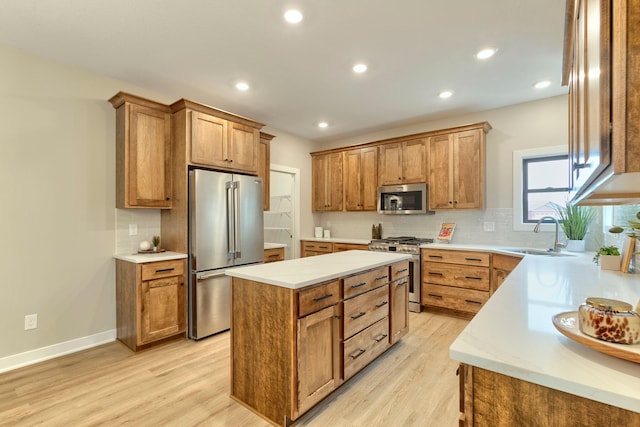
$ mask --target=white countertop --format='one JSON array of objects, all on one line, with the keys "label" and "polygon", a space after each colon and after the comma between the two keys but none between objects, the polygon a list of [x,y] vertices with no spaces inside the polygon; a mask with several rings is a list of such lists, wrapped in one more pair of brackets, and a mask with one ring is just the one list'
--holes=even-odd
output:
[{"label": "white countertop", "polygon": [[[571,340],[556,330],[551,320],[554,315],[574,310],[590,296],[604,297],[629,302],[635,307],[640,299],[640,274],[625,274],[615,271],[600,270],[591,260],[594,254],[590,252],[568,257],[526,256],[458,337],[450,347],[450,355],[455,360],[523,380],[640,413],[640,364],[603,354]],[[446,245],[450,249],[471,249],[462,245]],[[427,245],[436,248],[445,245]]]},{"label": "white countertop", "polygon": [[166,251],[166,252],[142,254],[118,254],[114,255],[114,258],[134,263],[142,263],[171,260],[187,258],[189,256],[184,253],[180,253],[176,252]]},{"label": "white countertop", "polygon": [[275,243],[265,242],[264,245],[264,249],[271,249],[284,248],[288,246],[285,244],[279,243]]},{"label": "white countertop", "polygon": [[344,238],[333,237],[331,238],[322,238],[308,237],[304,237],[300,240],[309,241],[339,243],[364,244],[367,245],[371,242],[371,239],[366,239]]},{"label": "white countertop", "polygon": [[411,258],[411,255],[382,252],[372,252],[360,250],[352,250],[343,252],[300,258],[272,263],[268,263],[228,270],[226,274],[231,276],[293,289],[297,289],[310,285],[353,274],[358,272]]}]

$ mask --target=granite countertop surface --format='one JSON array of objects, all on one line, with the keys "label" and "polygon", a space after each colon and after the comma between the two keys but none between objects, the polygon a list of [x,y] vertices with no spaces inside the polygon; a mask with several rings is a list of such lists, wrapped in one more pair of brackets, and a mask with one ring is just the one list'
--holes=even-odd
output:
[{"label": "granite countertop surface", "polygon": [[381,252],[373,252],[361,250],[348,251],[321,255],[237,268],[227,271],[226,275],[293,289],[298,289],[306,286],[331,280],[337,278],[347,276],[358,272],[411,258],[411,255]]}]

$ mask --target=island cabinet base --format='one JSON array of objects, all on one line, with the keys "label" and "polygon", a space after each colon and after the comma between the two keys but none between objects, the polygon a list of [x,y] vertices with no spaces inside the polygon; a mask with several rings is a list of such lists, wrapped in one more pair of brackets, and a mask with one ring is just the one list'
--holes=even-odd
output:
[{"label": "island cabinet base", "polygon": [[[275,425],[286,426],[290,425],[389,348],[408,330],[408,324],[401,322],[406,317],[397,312],[390,317],[389,309],[391,298],[408,298],[404,293],[395,291],[392,296],[391,280],[397,270],[408,271],[408,260],[403,262],[363,271],[349,276],[294,289],[233,277],[232,283],[231,354],[231,397],[235,400]],[[389,334],[390,330],[398,331],[394,341]],[[397,266],[405,263],[405,270]],[[406,308],[407,304],[395,304]]]},{"label": "island cabinet base", "polygon": [[460,381],[460,412],[459,427],[484,426],[501,427],[524,426],[550,427],[599,426],[613,426],[640,427],[640,413],[634,412],[588,399],[479,368],[461,364],[459,369]]}]

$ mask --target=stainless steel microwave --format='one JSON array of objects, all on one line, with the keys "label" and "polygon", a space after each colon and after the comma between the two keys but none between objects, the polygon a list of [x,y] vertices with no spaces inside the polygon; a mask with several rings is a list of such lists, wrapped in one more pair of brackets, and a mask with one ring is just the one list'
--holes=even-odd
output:
[{"label": "stainless steel microwave", "polygon": [[426,183],[419,183],[415,184],[411,184],[384,186],[378,187],[378,213],[383,214],[433,214],[436,212],[427,210],[428,204],[428,192]]}]

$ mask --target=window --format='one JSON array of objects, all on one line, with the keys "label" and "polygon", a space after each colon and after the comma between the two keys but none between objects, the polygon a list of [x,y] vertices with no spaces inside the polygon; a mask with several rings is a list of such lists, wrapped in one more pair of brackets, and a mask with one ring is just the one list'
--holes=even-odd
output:
[{"label": "window", "polygon": [[558,216],[552,204],[564,205],[567,199],[569,188],[569,177],[568,156],[566,154],[540,157],[526,157],[522,159],[522,223],[534,223],[544,216]]},{"label": "window", "polygon": [[[513,230],[518,231],[532,231],[535,224],[539,218],[546,215],[555,216],[555,212],[550,206],[546,206],[549,202],[553,202],[564,205],[568,197],[569,177],[569,171],[567,155],[567,145],[513,151]],[[553,228],[551,224],[543,224],[542,231],[551,231]]]}]

